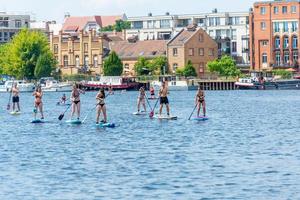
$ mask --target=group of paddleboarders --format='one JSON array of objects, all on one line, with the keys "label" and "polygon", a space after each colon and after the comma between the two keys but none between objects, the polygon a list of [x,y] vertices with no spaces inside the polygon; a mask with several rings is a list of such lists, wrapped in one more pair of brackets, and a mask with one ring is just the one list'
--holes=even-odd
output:
[{"label": "group of paddleboarders", "polygon": [[[160,103],[159,111],[159,115],[162,116],[162,112],[164,105],[166,108],[168,118],[170,115],[170,108],[168,96],[169,95],[168,84],[167,82],[163,82],[158,94],[160,95],[157,98],[155,95],[155,91],[153,87],[150,88],[150,98],[147,97],[145,88],[143,87],[139,88],[139,93],[137,101],[137,105],[138,113],[142,112],[141,111],[141,107],[142,105],[144,114],[147,110],[146,105],[146,100],[152,110],[149,100],[157,99],[157,103]],[[81,94],[85,94],[85,90],[80,89],[80,84],[74,83],[70,97],[71,117],[72,120],[76,113],[77,120],[80,120],[81,105],[80,96]],[[106,95],[104,89],[100,89],[96,96],[96,123],[107,123],[107,112],[105,102]],[[42,121],[44,119],[43,106],[43,102],[42,100],[43,94],[41,86],[38,86],[33,93],[34,99],[34,117],[36,120],[36,117],[39,110],[41,117]],[[195,105],[198,109],[197,114],[198,118],[200,115],[201,107],[202,107],[204,118],[206,115],[206,110],[205,95],[203,89],[199,87],[195,99]],[[12,107],[13,112],[20,112],[20,107],[19,100],[20,102],[19,94],[19,90],[16,83],[14,84],[11,90],[12,95],[13,109]],[[65,105],[67,101],[67,98],[65,94],[63,94],[60,100],[57,104]],[[109,95],[112,95],[113,93],[112,87],[109,87]],[[100,121],[101,113],[103,116],[103,120]],[[153,112],[156,107],[151,111]]]}]

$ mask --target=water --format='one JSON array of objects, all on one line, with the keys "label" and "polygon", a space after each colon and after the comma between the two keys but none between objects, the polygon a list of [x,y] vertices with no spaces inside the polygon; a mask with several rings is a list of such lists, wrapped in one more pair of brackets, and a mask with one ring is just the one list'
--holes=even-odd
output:
[{"label": "water", "polygon": [[[101,129],[94,126],[94,114],[88,118],[87,125],[73,126],[58,122],[57,117],[66,108],[54,105],[61,94],[45,94],[44,99],[47,123],[36,125],[28,123],[32,120],[33,98],[30,94],[21,94],[23,112],[22,116],[11,116],[5,112],[8,94],[0,94],[0,104],[2,108],[0,112],[0,199],[18,199],[22,200],[41,199],[300,199],[300,138],[299,127],[300,97],[298,91],[228,91],[224,92],[206,92],[209,120],[204,122],[186,121],[193,107],[194,92],[172,92],[170,97],[172,113],[180,118],[176,121],[165,121],[151,120],[146,116],[134,116],[137,92],[130,92],[109,97],[107,103],[110,121],[120,126],[114,129]],[[82,97],[83,107],[83,117],[94,104],[95,93],[88,93]],[[64,118],[69,119],[69,112]]]}]

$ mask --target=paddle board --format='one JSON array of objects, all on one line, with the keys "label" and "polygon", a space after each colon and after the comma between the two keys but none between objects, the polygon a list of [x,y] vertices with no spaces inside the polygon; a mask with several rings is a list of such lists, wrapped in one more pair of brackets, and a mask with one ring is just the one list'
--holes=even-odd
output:
[{"label": "paddle board", "polygon": [[153,98],[149,97],[148,100],[157,100],[159,98],[157,97]]},{"label": "paddle board", "polygon": [[82,124],[82,121],[78,120],[67,120],[66,123],[76,125],[78,125]]},{"label": "paddle board", "polygon": [[147,112],[134,112],[133,115],[147,115]]},{"label": "paddle board", "polygon": [[209,119],[207,116],[200,116],[198,117],[194,117],[193,120],[200,121],[205,121]]},{"label": "paddle board", "polygon": [[59,103],[59,104],[56,105],[59,106],[70,106],[72,104],[68,103],[64,104]]},{"label": "paddle board", "polygon": [[36,124],[44,123],[44,120],[38,119],[34,119],[36,120],[32,120],[31,123]]},{"label": "paddle board", "polygon": [[100,123],[95,125],[98,127],[105,128],[115,128],[115,124],[113,123]]},{"label": "paddle board", "polygon": [[20,115],[22,113],[20,112],[13,111],[9,113],[12,115]]},{"label": "paddle board", "polygon": [[176,120],[179,118],[177,116],[173,116],[159,115],[155,115],[154,118],[164,120]]}]

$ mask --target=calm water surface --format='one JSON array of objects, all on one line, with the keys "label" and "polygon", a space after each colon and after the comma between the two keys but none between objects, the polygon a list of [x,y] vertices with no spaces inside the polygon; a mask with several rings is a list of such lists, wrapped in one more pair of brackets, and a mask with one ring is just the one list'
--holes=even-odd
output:
[{"label": "calm water surface", "polygon": [[[19,116],[12,116],[6,113],[7,94],[0,94],[0,200],[21,199],[135,199],[300,199],[300,96],[299,91],[229,91],[225,92],[206,92],[209,121],[203,122],[186,121],[193,107],[194,92],[172,92],[170,98],[173,114],[180,118],[176,121],[164,121],[152,120],[145,116],[134,116],[137,92],[129,92],[112,96],[107,99],[107,103],[110,121],[119,125],[114,129],[99,129],[94,126],[94,115],[90,116],[86,124],[79,126],[71,126],[57,120],[58,115],[66,108],[55,105],[61,93],[45,94],[44,99],[47,123],[38,125],[31,124],[33,106],[33,97],[29,94],[21,94],[23,114]],[[93,105],[95,93],[88,93],[82,97],[83,109],[82,118]],[[68,113],[65,119],[70,118]]]}]

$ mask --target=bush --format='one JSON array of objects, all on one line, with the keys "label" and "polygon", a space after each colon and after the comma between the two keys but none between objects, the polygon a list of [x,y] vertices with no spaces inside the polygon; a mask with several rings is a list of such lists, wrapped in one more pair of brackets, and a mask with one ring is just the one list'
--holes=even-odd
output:
[{"label": "bush", "polygon": [[273,73],[274,75],[281,76],[282,79],[291,79],[293,75],[292,72],[286,70],[280,69],[276,70],[274,70]]}]

